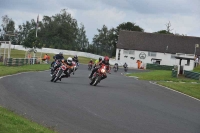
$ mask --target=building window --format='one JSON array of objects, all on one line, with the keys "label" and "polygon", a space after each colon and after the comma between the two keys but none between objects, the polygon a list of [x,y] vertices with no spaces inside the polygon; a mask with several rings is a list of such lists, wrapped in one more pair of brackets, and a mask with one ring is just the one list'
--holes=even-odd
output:
[{"label": "building window", "polygon": [[127,50],[123,50],[123,54],[129,54],[129,51]]},{"label": "building window", "polygon": [[190,59],[188,59],[187,62],[188,63],[184,65],[189,66],[190,66]]},{"label": "building window", "polygon": [[129,54],[134,55],[135,53],[135,51],[133,50],[123,50],[123,54]]},{"label": "building window", "polygon": [[135,51],[133,50],[129,50],[129,54],[134,55],[135,53]]},{"label": "building window", "polygon": [[156,52],[148,52],[148,56],[156,57]]},{"label": "building window", "polygon": [[175,54],[171,54],[171,58],[174,59],[175,59],[176,54],[175,56]]}]

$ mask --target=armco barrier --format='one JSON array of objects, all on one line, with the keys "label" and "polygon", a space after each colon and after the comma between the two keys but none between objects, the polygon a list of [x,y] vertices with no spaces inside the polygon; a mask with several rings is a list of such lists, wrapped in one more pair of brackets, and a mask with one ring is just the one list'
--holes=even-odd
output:
[{"label": "armco barrier", "polygon": [[172,77],[176,77],[177,78],[178,77],[177,72],[179,71],[175,70],[172,70]]},{"label": "armco barrier", "polygon": [[195,72],[184,70],[184,73],[185,77],[197,80],[200,80],[200,73],[196,72]]},{"label": "armco barrier", "polygon": [[28,64],[29,60],[30,59],[18,58],[7,58],[5,64],[8,66],[20,66]]},{"label": "armco barrier", "polygon": [[161,65],[155,64],[151,64],[147,63],[146,68],[147,69],[160,70],[171,70],[175,67],[173,66]]}]

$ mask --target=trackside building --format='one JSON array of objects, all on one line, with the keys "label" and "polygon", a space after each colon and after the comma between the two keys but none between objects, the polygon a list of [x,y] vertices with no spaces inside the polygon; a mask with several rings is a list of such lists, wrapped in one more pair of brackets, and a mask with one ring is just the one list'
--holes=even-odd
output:
[{"label": "trackside building", "polygon": [[181,36],[171,35],[162,34],[150,33],[127,31],[122,30],[119,34],[116,52],[116,62],[117,62],[121,65],[125,63],[125,62],[131,67],[137,68],[137,64],[136,61],[141,59],[143,67],[146,67],[146,63],[155,64],[165,65],[172,66],[176,65],[180,66],[186,70],[193,70],[194,66],[194,59],[195,55],[200,55],[200,48],[198,47],[200,43],[200,37]]}]

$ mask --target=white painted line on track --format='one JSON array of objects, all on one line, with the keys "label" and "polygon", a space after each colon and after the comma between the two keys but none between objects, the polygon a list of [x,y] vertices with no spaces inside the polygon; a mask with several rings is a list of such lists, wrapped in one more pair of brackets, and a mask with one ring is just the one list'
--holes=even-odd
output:
[{"label": "white painted line on track", "polygon": [[162,85],[160,85],[155,82],[149,81],[149,83],[162,87],[167,89],[178,93],[186,96],[191,98],[200,102],[200,100],[196,98],[183,93],[172,89],[164,86]]}]

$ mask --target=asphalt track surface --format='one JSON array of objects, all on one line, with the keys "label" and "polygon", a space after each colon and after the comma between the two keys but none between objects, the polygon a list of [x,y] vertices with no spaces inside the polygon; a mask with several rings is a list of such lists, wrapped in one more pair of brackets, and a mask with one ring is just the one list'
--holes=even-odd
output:
[{"label": "asphalt track surface", "polygon": [[[6,77],[0,79],[0,105],[43,125],[53,128],[62,133],[200,133],[200,101],[191,98],[165,88],[152,84],[147,81],[142,81],[121,75],[122,70],[120,70],[116,73],[109,74],[107,79],[103,80],[98,86],[90,86],[88,76],[89,72],[86,66],[81,65],[78,71],[69,78],[64,79],[55,83],[50,82],[50,76],[48,71],[40,72],[32,72]],[[138,70],[132,70],[132,72],[142,72]]]}]

